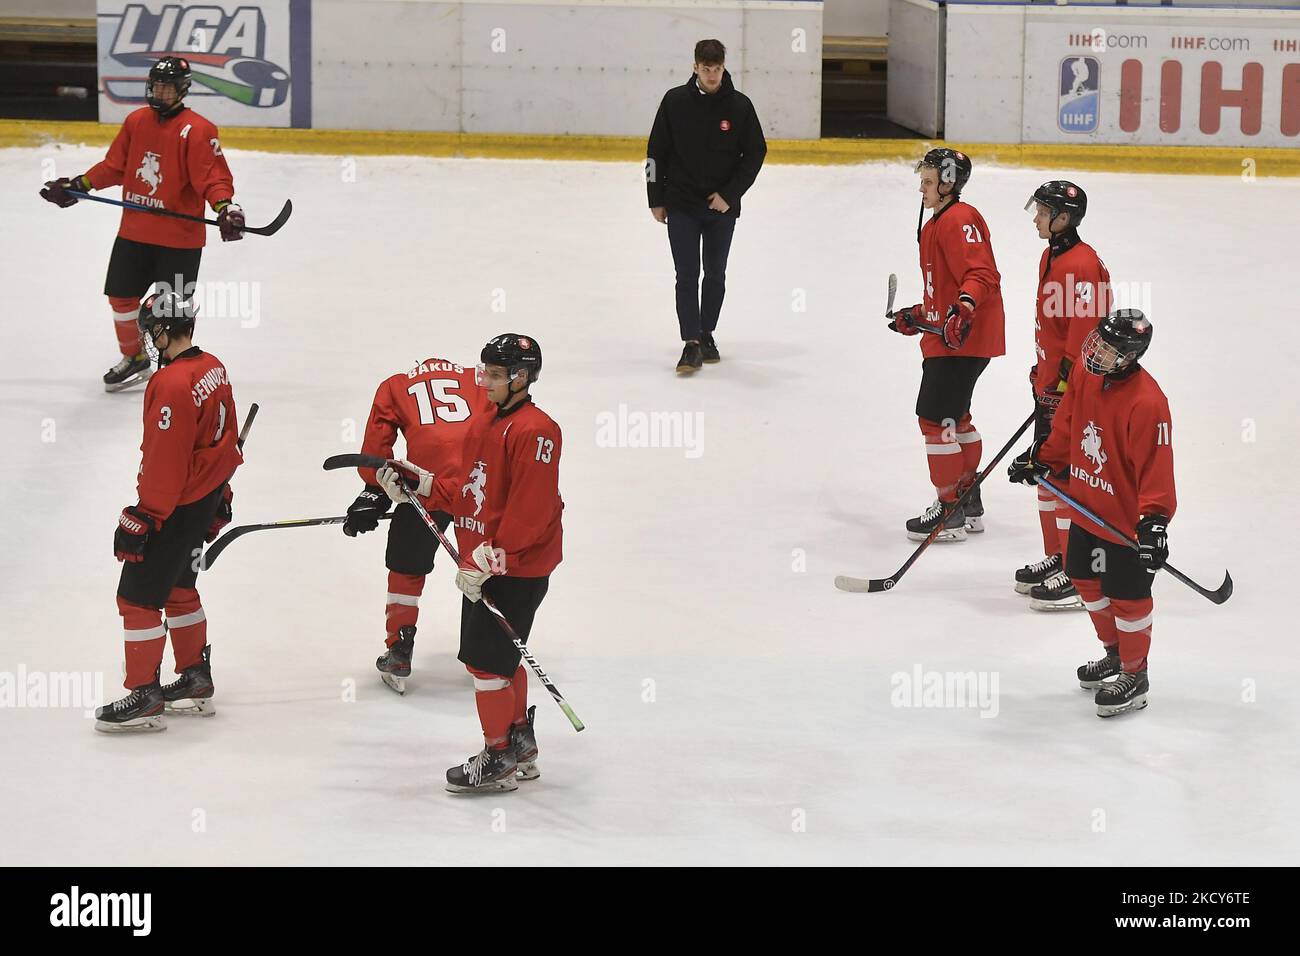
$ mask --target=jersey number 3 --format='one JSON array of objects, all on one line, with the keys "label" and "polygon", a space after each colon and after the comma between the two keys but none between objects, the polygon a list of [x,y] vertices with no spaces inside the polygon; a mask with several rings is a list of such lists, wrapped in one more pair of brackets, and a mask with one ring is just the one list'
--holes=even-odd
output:
[{"label": "jersey number 3", "polygon": [[448,422],[460,422],[466,420],[471,414],[469,406],[462,397],[453,393],[460,383],[455,380],[431,380],[424,382],[416,382],[408,388],[408,393],[415,398],[418,408],[420,425],[435,425],[438,419]]}]

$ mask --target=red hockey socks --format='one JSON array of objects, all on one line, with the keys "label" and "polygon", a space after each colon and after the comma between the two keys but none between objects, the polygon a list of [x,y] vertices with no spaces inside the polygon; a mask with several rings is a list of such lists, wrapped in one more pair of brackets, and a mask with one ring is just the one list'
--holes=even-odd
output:
[{"label": "red hockey socks", "polygon": [[126,669],[125,688],[131,690],[153,682],[160,668],[166,640],[161,611],[129,602],[119,596],[117,600],[119,613],[123,617]]},{"label": "red hockey socks", "polygon": [[982,455],[982,437],[972,424],[969,411],[956,426],[956,440],[961,449],[962,470],[960,479],[963,485],[973,481],[978,472]]},{"label": "red hockey socks", "polygon": [[1153,602],[1150,597],[1137,600],[1113,599],[1111,603],[1119,639],[1121,663],[1126,672],[1137,672],[1145,669],[1152,636]]},{"label": "red hockey socks", "polygon": [[950,502],[956,500],[958,483],[962,476],[963,464],[963,451],[954,428],[944,426],[923,418],[918,418],[924,439],[927,461],[931,480],[941,501]]},{"label": "red hockey socks", "polygon": [[1045,555],[1049,556],[1059,553],[1065,553],[1062,541],[1063,535],[1058,531],[1057,523],[1056,498],[1040,486],[1037,493],[1038,499],[1037,503]]},{"label": "red hockey socks", "polygon": [[528,696],[528,685],[527,670],[522,661],[517,668],[512,681],[512,686],[514,690],[514,708],[513,725],[523,725],[527,723]]},{"label": "red hockey socks", "polygon": [[475,700],[486,745],[492,749],[503,749],[508,746],[510,729],[515,710],[515,695],[511,680],[467,665],[467,669],[474,678]]},{"label": "red hockey socks", "polygon": [[1118,634],[1111,600],[1102,594],[1099,579],[1072,579],[1083,603],[1091,618],[1098,637],[1107,648],[1113,647],[1121,640]]},{"label": "red hockey socks", "polygon": [[390,571],[388,575],[388,591],[386,601],[386,645],[391,646],[398,638],[398,633],[401,627],[416,625],[419,611],[418,605],[425,581],[425,576],[408,575]]},{"label": "red hockey socks", "polygon": [[175,661],[175,671],[178,675],[185,669],[200,662],[202,651],[207,642],[206,631],[206,618],[198,593],[194,588],[172,588],[166,602],[166,621],[172,644]]},{"label": "red hockey socks", "polygon": [[138,324],[138,317],[141,304],[137,298],[109,297],[110,306],[112,310],[115,330],[120,351],[123,356],[133,357],[144,351],[143,344]]}]

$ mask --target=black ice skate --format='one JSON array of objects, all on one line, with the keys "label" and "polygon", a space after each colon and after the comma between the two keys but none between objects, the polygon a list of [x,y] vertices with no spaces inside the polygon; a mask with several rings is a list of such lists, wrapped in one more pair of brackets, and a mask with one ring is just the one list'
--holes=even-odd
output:
[{"label": "black ice skate", "polygon": [[1077,670],[1077,674],[1081,688],[1089,690],[1093,690],[1101,686],[1106,678],[1120,674],[1122,670],[1117,644],[1106,648],[1106,653],[1101,659],[1081,665]]},{"label": "black ice skate", "polygon": [[1026,566],[1018,570],[1015,574],[1015,590],[1022,594],[1029,594],[1034,586],[1043,584],[1048,577],[1061,570],[1063,561],[1062,555],[1058,553]]},{"label": "black ice skate", "polygon": [[516,775],[517,765],[513,747],[496,750],[486,748],[480,753],[470,758],[462,765],[449,769],[446,774],[446,790],[455,793],[480,793],[510,791],[518,789]]},{"label": "black ice skate", "polygon": [[703,333],[701,339],[700,343],[702,362],[710,364],[715,364],[720,362],[720,354],[713,336],[711,333]]},{"label": "black ice skate", "polygon": [[1083,607],[1082,600],[1072,582],[1064,570],[1059,570],[1047,578],[1042,584],[1033,586],[1030,591],[1030,607],[1036,610],[1047,611],[1079,609]]},{"label": "black ice skate", "polygon": [[414,638],[417,628],[412,625],[399,628],[398,639],[386,649],[385,653],[376,660],[376,666],[384,683],[399,694],[404,696],[406,679],[410,677]]},{"label": "black ice skate", "polygon": [[946,519],[943,519],[944,503],[937,499],[923,514],[906,522],[907,534],[910,540],[923,541],[942,520],[943,528],[935,538],[936,542],[953,541],[965,541],[967,534],[964,508],[957,508],[951,511]]},{"label": "black ice skate", "polygon": [[160,684],[156,675],[152,682],[134,689],[125,697],[117,701],[95,708],[96,730],[109,733],[148,732],[165,730],[164,711],[164,701]]},{"label": "black ice skate", "polygon": [[686,342],[681,357],[676,366],[676,372],[683,374],[693,373],[702,367],[702,351],[699,343]]},{"label": "black ice skate", "polygon": [[532,780],[541,776],[536,764],[538,752],[534,729],[536,706],[530,706],[527,712],[527,722],[523,725],[515,725],[511,726],[510,739],[517,767],[517,777],[521,780]]},{"label": "black ice skate", "polygon": [[170,715],[207,717],[215,715],[214,690],[210,666],[210,645],[203,648],[199,662],[184,669],[176,681],[162,687],[166,713]]},{"label": "black ice skate", "polygon": [[106,392],[117,392],[136,384],[146,382],[153,373],[151,362],[147,354],[142,352],[132,357],[124,357],[104,374],[103,379]]},{"label": "black ice skate", "polygon": [[1115,716],[1132,711],[1138,711],[1146,708],[1149,686],[1146,669],[1135,673],[1121,672],[1115,681],[1101,685],[1096,694],[1095,700],[1098,716],[1103,718]]},{"label": "black ice skate", "polygon": [[965,525],[968,533],[982,533],[984,529],[983,520],[984,510],[982,505],[981,492],[979,486],[975,484],[963,504],[963,508],[965,515]]}]

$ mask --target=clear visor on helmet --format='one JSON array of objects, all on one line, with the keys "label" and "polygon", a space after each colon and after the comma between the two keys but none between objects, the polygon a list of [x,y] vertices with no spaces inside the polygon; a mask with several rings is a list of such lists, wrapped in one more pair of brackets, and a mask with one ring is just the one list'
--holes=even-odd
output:
[{"label": "clear visor on helmet", "polygon": [[1122,353],[1114,346],[1104,340],[1097,329],[1093,329],[1086,337],[1081,348],[1081,356],[1088,371],[1094,374],[1103,375],[1120,370],[1131,364],[1132,357],[1131,353]]},{"label": "clear visor on helmet", "polygon": [[475,372],[475,381],[478,386],[484,388],[492,388],[505,384],[507,380],[521,376],[526,376],[526,369],[516,369],[512,375],[504,366],[490,365],[481,362],[476,365]]}]

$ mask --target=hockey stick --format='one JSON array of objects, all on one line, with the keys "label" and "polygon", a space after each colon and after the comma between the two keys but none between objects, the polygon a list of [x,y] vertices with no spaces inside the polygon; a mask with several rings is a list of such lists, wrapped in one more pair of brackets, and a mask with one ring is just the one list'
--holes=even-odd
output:
[{"label": "hockey stick", "polygon": [[[285,528],[319,526],[340,524],[348,520],[346,515],[314,518],[290,519],[272,522],[240,526],[229,529],[212,543],[202,554],[200,569],[205,570],[211,567],[221,553],[236,540],[244,535],[256,531]],[[393,516],[390,512],[380,516],[377,520],[388,520]]]},{"label": "hockey stick", "polygon": [[[886,316],[892,320],[893,312],[893,308],[897,287],[897,278],[896,274],[890,273],[888,280],[888,295]],[[923,332],[927,332],[941,336],[944,334],[942,328],[927,323],[917,322],[913,326]]]},{"label": "hockey stick", "polygon": [[[585,726],[519,637],[507,619],[485,592],[481,597],[482,602],[560,707],[577,732],[581,732]],[[426,525],[458,566],[461,562],[460,556],[455,547],[438,527],[419,500],[413,483],[404,475],[400,475],[410,503]],[[344,454],[328,457],[323,464],[325,470],[359,467],[378,468],[397,463],[375,456],[356,454]]]},{"label": "hockey stick", "polygon": [[1031,414],[1010,439],[977,477],[970,487],[962,494],[952,506],[945,507],[941,516],[928,536],[894,575],[881,579],[864,579],[841,575],[836,577],[834,583],[837,588],[845,591],[875,593],[892,589],[926,549],[934,542],[943,529],[946,517],[958,506],[964,503],[968,495],[977,487],[999,463],[1034,421],[1035,415]]},{"label": "hockey stick", "polygon": [[[75,190],[66,190],[67,194],[75,197],[158,215],[211,225],[220,225],[218,220],[188,215],[162,209],[158,209],[136,203],[97,196]],[[293,207],[290,199],[286,201],[280,212],[272,222],[266,226],[260,227],[245,226],[242,232],[265,236],[274,235],[289,220]]]},{"label": "hockey stick", "polygon": [[248,412],[243,426],[238,437],[237,446],[241,452],[249,432],[259,410],[260,406],[255,402],[250,404]]},{"label": "hockey stick", "polygon": [[[1118,537],[1131,548],[1141,551],[1138,542],[1112,524],[1081,505],[1066,493],[1045,478],[1039,478],[1038,483],[1062,501],[1096,526],[1104,528]],[[1232,594],[1234,585],[1229,573],[1225,569],[1225,577],[1218,589],[1212,591],[1198,584],[1166,561],[1162,567],[1179,580],[1217,605],[1224,604]]]}]

